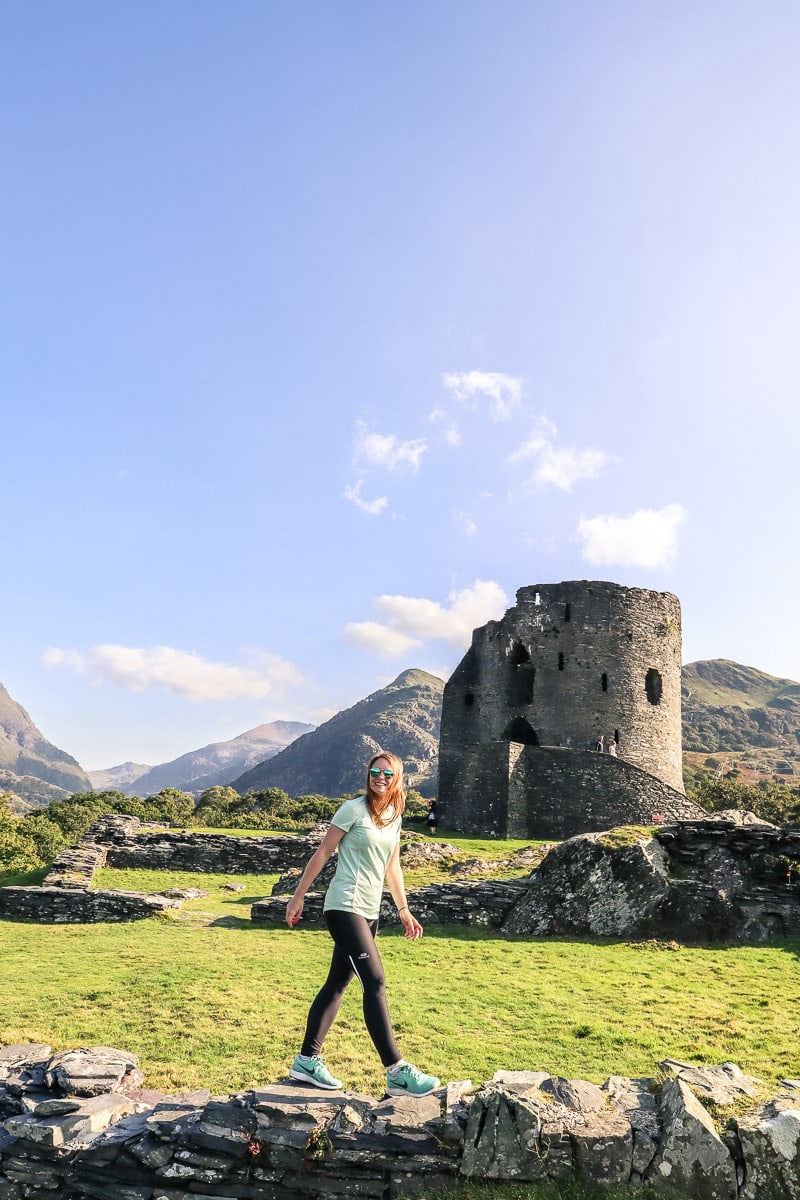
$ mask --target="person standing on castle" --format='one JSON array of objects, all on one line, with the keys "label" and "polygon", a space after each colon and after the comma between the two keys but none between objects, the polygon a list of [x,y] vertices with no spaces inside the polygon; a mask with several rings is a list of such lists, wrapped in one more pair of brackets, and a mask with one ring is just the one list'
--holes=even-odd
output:
[{"label": "person standing on castle", "polygon": [[285,910],[288,927],[295,928],[302,914],[306,892],[333,853],[338,848],[337,869],[324,901],[324,917],[334,944],[328,977],[310,1007],[303,1044],[290,1069],[290,1076],[323,1089],[340,1090],[344,1084],[330,1073],[321,1054],[323,1042],[337,1015],[346,988],[357,974],[362,988],[364,1021],[386,1071],[388,1094],[422,1096],[440,1086],[440,1080],[419,1070],[402,1057],[395,1039],[388,1008],[383,968],[375,939],[385,878],[408,938],[417,942],[424,930],[408,907],[399,855],[401,823],[406,797],[402,761],[393,754],[380,752],[368,762],[365,794],[345,802],[336,810],[322,843],[311,857]]},{"label": "person standing on castle", "polygon": [[607,750],[608,754],[615,757],[617,756],[617,745],[616,740],[612,737],[609,742]]},{"label": "person standing on castle", "polygon": [[604,753],[604,738],[601,733],[596,740],[594,748],[596,752],[600,753]]}]

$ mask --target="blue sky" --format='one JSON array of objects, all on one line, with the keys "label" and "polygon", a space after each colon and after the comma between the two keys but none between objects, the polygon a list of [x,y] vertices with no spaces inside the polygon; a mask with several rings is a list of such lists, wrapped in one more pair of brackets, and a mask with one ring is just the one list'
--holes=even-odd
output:
[{"label": "blue sky", "polygon": [[794,486],[798,464],[800,236],[800,11],[794,3],[571,2],[142,0],[135,4],[5,0],[0,3],[0,149],[1,534],[4,570],[0,679],[48,737],[92,770],[129,759],[154,764],[276,718],[319,722],[413,666],[447,674],[461,657],[474,626],[502,614],[519,586],[588,577],[673,592],[682,600],[684,661],[720,656],[800,680]]}]

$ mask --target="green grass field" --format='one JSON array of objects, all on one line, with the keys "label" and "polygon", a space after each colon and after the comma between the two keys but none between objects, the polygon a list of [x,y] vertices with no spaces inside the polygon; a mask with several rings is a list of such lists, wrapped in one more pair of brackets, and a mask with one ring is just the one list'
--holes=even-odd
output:
[{"label": "green grass field", "polygon": [[[484,1081],[498,1068],[531,1068],[599,1083],[610,1073],[652,1075],[663,1056],[706,1062],[736,1061],[744,1070],[769,1082],[798,1074],[797,942],[763,947],[667,949],[658,944],[502,937],[492,932],[433,927],[414,945],[392,928],[379,936],[398,1039],[406,1056],[445,1078]],[[250,901],[267,892],[264,877],[242,877],[245,893],[221,893],[212,876],[182,876],[180,881],[212,888],[212,896],[188,903],[185,916],[114,925],[44,926],[22,922],[0,923],[3,987],[0,996],[0,1041],[45,1040],[58,1048],[94,1044],[116,1045],[139,1054],[148,1085],[168,1089],[208,1086],[216,1093],[239,1090],[282,1077],[302,1035],[307,1008],[327,969],[331,943],[325,930],[256,927],[247,920]],[[376,1057],[364,1034],[358,989],[352,988],[325,1049],[333,1069],[354,1089],[379,1094],[383,1081]]]},{"label": "green grass field", "polygon": [[[732,1060],[767,1084],[800,1074],[800,1017],[796,1002],[799,941],[757,947],[705,948],[650,943],[505,937],[484,930],[430,927],[421,941],[412,945],[394,928],[379,935],[397,1038],[406,1057],[447,1080],[487,1080],[497,1069],[535,1069],[600,1083],[611,1073],[654,1076],[664,1056],[709,1064]],[[284,1077],[301,1038],[308,1006],[327,971],[331,942],[324,929],[260,928],[249,923],[250,904],[269,893],[277,876],[238,876],[108,869],[98,873],[95,886],[154,891],[171,886],[197,886],[210,894],[186,903],[181,914],[127,924],[46,926],[14,921],[0,922],[0,1044],[42,1040],[58,1049],[91,1044],[114,1045],[139,1054],[147,1086],[173,1091],[206,1086],[215,1094],[238,1091]],[[349,1088],[379,1096],[383,1089],[383,1073],[363,1028],[358,988],[352,987],[326,1045],[328,1062]],[[592,1200],[594,1194],[577,1188],[460,1185],[429,1200]],[[498,860],[525,844],[439,836],[465,855]],[[453,876],[445,865],[405,872],[409,887]],[[225,891],[226,881],[244,884],[243,892]],[[13,881],[39,883],[42,871]]]}]

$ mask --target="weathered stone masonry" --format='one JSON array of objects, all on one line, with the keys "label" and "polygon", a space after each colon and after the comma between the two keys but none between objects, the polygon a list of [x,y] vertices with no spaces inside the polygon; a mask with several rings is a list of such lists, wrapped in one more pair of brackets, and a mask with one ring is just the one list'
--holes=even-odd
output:
[{"label": "weathered stone masonry", "polygon": [[[110,1048],[71,1049],[54,1055],[45,1044],[0,1047],[0,1200],[198,1200],[322,1200],[335,1195],[373,1198],[422,1197],[456,1179],[565,1182],[576,1175],[586,1183],[638,1187],[646,1181],[658,1192],[707,1200],[794,1200],[800,1193],[800,1082],[789,1080],[772,1096],[732,1063],[704,1069],[666,1059],[660,1066],[668,1081],[611,1076],[603,1086],[532,1071],[500,1071],[477,1088],[469,1081],[454,1082],[423,1098],[375,1098],[352,1093],[324,1092],[282,1081],[233,1096],[211,1098],[207,1090],[172,1097],[144,1090],[136,1056]],[[701,1101],[729,1104],[749,1098],[751,1112],[731,1120],[721,1137]]]},{"label": "weathered stone masonry", "polygon": [[[549,837],[555,825],[561,837],[629,822],[648,823],[659,809],[667,821],[703,814],[684,797],[682,777],[680,677],[681,663],[680,607],[676,596],[602,582],[578,581],[520,588],[516,604],[502,619],[474,630],[471,647],[445,686],[440,740],[438,802],[441,824],[467,832],[500,836]],[[618,742],[618,759],[599,775],[590,766],[588,753],[599,733]],[[626,763],[655,780],[650,794]],[[591,784],[591,824],[583,816]],[[562,750],[558,759],[542,748]]]}]

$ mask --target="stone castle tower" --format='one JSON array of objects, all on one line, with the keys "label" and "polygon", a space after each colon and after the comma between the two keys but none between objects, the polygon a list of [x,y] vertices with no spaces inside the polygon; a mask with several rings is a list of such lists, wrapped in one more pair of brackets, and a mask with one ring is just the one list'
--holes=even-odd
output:
[{"label": "stone castle tower", "polygon": [[[444,688],[439,757],[439,816],[441,824],[467,832],[525,837],[562,837],[625,823],[651,824],[654,816],[672,819],[705,815],[683,795],[681,725],[681,610],[676,596],[602,582],[576,581],[520,588],[516,604],[502,619],[475,630],[471,647]],[[598,735],[617,741],[617,758],[592,752]]]}]

